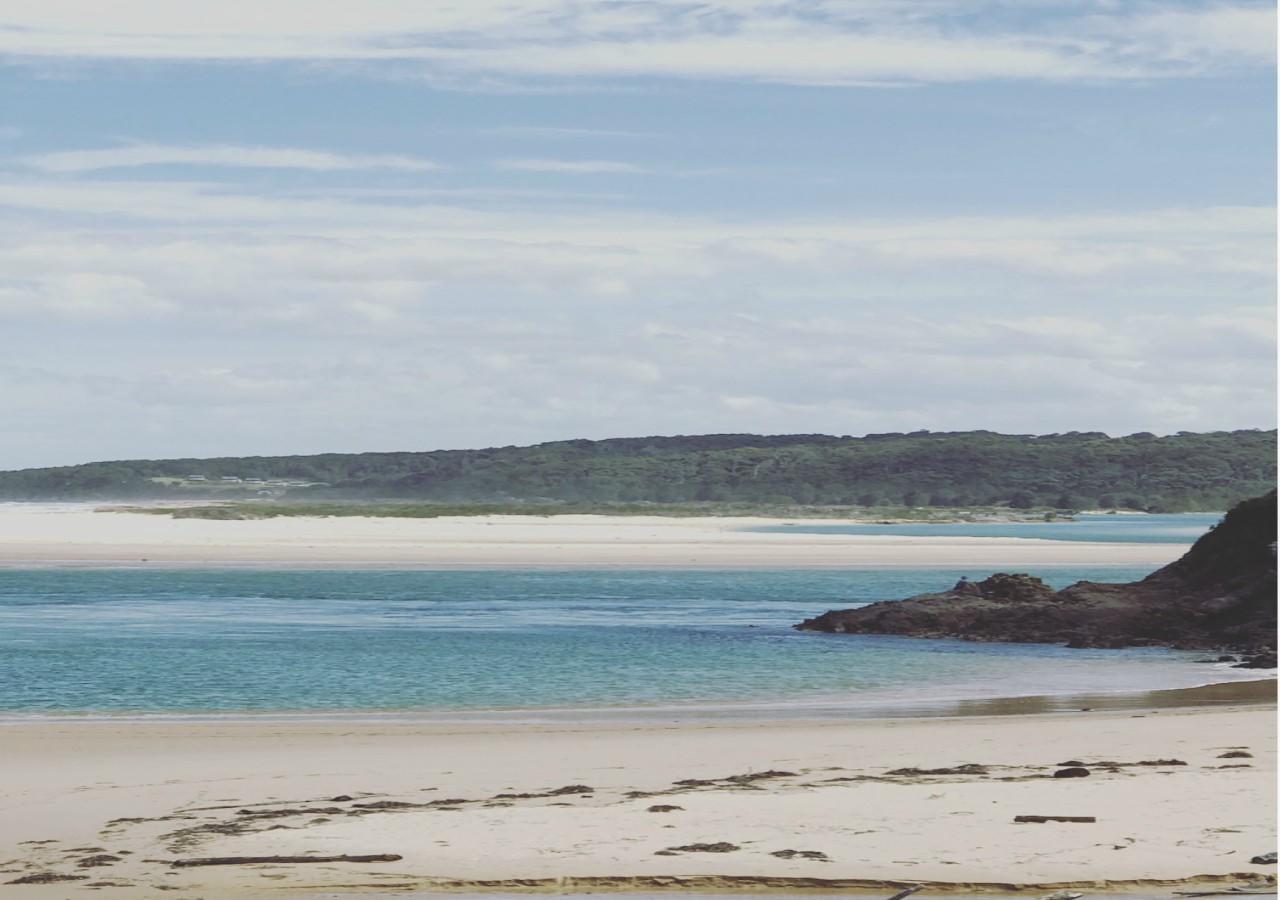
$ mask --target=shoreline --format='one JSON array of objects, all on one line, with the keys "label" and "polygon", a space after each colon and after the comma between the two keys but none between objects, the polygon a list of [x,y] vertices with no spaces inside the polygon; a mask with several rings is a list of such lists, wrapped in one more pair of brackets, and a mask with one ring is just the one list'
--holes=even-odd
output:
[{"label": "shoreline", "polygon": [[[423,710],[267,710],[123,712],[84,710],[23,712],[0,710],[0,730],[43,725],[294,725],[384,725],[439,729],[442,734],[473,727],[503,729],[575,728],[620,729],[657,725],[716,727],[814,725],[889,719],[903,720],[1048,715],[1085,711],[1207,709],[1222,706],[1263,706],[1277,703],[1277,677],[1244,677],[1177,688],[944,698],[911,702],[900,698],[878,699],[866,705],[839,704],[834,696],[790,700],[705,702],[645,706],[573,707],[537,707],[497,709]],[[780,716],[783,709],[794,713]]]},{"label": "shoreline", "polygon": [[[209,571],[440,572],[576,572],[677,571],[702,572],[811,570],[818,571],[921,569],[959,569],[978,568],[988,570],[1034,566],[1059,568],[1076,567],[1122,570],[1159,564],[1128,560],[1097,562],[1068,555],[1044,554],[1040,559],[1023,559],[1024,554],[1006,552],[997,546],[970,565],[950,557],[938,562],[904,560],[890,563],[869,560],[839,561],[814,560],[796,561],[774,560],[755,562],[743,559],[721,559],[703,562],[665,561],[658,559],[593,562],[540,562],[523,559],[512,561],[490,560],[470,562],[420,561],[397,558],[382,561],[360,560],[282,559],[262,560],[149,557],[134,559],[96,558],[63,559],[35,558],[0,559],[0,571],[78,570],[83,571]],[[894,556],[905,556],[916,551],[912,550]]]}]

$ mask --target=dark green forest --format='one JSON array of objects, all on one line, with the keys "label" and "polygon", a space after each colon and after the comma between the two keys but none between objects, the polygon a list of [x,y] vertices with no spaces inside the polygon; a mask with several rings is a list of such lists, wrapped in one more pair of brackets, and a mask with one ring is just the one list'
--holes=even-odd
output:
[{"label": "dark green forest", "polygon": [[[1094,431],[1044,435],[1008,435],[985,431],[943,433],[919,432],[846,437],[815,435],[768,436],[737,434],[564,441],[529,446],[468,450],[122,461],[0,472],[0,500],[91,500],[288,498],[289,503],[390,500],[449,503],[591,504],[680,503],[940,507],[997,506],[1068,509],[1110,507],[1158,511],[1221,510],[1276,486],[1276,431],[1244,430],[1159,436],[1143,433],[1114,438]],[[254,479],[254,483],[222,482],[223,478]]]}]

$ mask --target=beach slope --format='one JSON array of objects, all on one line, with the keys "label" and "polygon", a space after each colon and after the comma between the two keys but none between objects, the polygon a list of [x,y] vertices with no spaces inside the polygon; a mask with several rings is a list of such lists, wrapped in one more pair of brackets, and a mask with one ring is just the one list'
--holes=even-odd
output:
[{"label": "beach slope", "polygon": [[[268,896],[278,891],[479,890],[844,888],[906,882],[936,883],[936,888],[1035,888],[1072,884],[1117,888],[1269,876],[1275,869],[1249,860],[1276,848],[1274,705],[1245,707],[1078,712],[1052,715],[738,725],[447,726],[393,722],[42,722],[3,726],[6,781],[0,794],[0,875],[12,897],[140,896],[181,889],[181,896]],[[386,857],[375,861],[291,862],[287,857]],[[1088,821],[1018,822],[1022,816],[1080,817]],[[1085,777],[1054,777],[1067,767],[1088,769]],[[69,880],[23,886],[12,882],[40,877]],[[225,865],[182,865],[212,858],[232,859]]]}]

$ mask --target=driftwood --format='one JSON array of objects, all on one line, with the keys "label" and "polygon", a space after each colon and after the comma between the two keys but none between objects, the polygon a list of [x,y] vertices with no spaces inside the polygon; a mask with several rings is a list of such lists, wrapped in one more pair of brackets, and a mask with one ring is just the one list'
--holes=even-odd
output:
[{"label": "driftwood", "polygon": [[299,856],[222,857],[200,858],[174,860],[169,864],[173,867],[189,867],[227,865],[318,863],[349,862],[359,863],[400,861],[404,858],[398,854],[371,854],[369,855]]},{"label": "driftwood", "polygon": [[1096,817],[1090,816],[1070,816],[1048,815],[1019,815],[1014,818],[1014,823],[1036,823],[1059,822],[1086,823],[1096,823]]},{"label": "driftwood", "polygon": [[888,898],[888,900],[901,900],[923,889],[924,885],[916,885],[905,889]]}]

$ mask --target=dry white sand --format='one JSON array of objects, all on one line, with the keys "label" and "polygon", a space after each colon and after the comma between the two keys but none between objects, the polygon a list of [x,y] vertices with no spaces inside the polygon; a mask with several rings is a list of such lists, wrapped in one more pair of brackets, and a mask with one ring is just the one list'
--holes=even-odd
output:
[{"label": "dry white sand", "polygon": [[574,516],[499,516],[422,519],[343,517],[286,517],[259,520],[219,521],[119,512],[96,512],[87,506],[0,504],[0,566],[45,565],[144,565],[148,566],[291,565],[349,567],[808,567],[911,566],[970,567],[1072,565],[1162,566],[1186,552],[1185,545],[1065,542],[1031,539],[943,537],[909,537],[749,532],[745,528],[798,523],[772,519]]},{"label": "dry white sand", "polygon": [[[1276,847],[1274,706],[811,724],[499,727],[313,722],[34,723],[0,726],[5,775],[0,790],[0,876],[6,881],[39,872],[87,876],[83,881],[6,888],[10,897],[88,897],[96,884],[106,896],[237,896],[283,889],[432,887],[653,888],[664,875],[695,878],[685,886],[722,889],[820,885],[810,879],[1014,885],[1121,882],[1273,873],[1249,859]],[[399,854],[395,862],[170,867],[169,860],[225,856]],[[985,774],[889,775],[901,767],[934,768],[983,764]],[[1094,816],[1097,823],[1014,824],[1024,814]],[[1074,759],[1090,765],[1088,778],[1053,778],[1059,764]],[[675,846],[733,844],[731,852],[663,851]],[[787,849],[825,854],[826,859],[775,857]],[[545,794],[572,784],[590,786],[592,793]],[[1093,765],[1173,759],[1187,765]],[[105,854],[119,859],[83,869],[77,862]],[[358,804],[389,802],[413,805],[380,809]],[[1239,747],[1251,757],[1221,758]],[[728,779],[773,771],[772,777]]]}]

